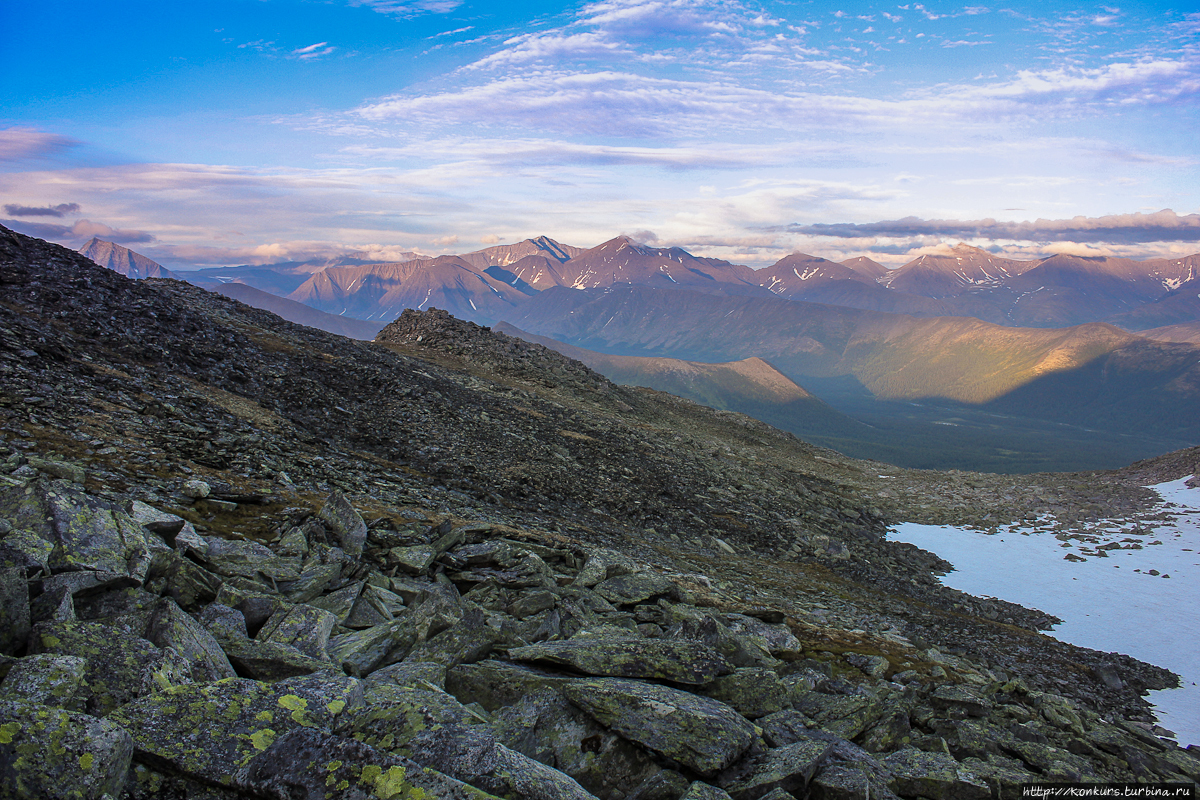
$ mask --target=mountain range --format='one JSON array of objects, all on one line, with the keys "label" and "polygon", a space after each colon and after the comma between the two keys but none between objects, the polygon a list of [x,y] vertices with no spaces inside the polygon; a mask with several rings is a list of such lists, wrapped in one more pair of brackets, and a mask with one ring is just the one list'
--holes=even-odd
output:
[{"label": "mountain range", "polygon": [[[292,305],[289,318],[342,333],[335,319],[385,324],[406,309],[439,308],[483,324],[510,323],[522,331],[593,352],[573,354],[618,381],[651,386],[718,407],[735,408],[847,452],[917,465],[962,433],[960,451],[970,448],[1007,451],[1002,440],[1020,420],[1038,420],[1022,434],[1027,445],[1045,433],[1044,422],[1077,428],[1065,449],[1081,452],[1078,438],[1086,428],[1107,436],[1107,457],[1068,464],[1106,466],[1200,441],[1200,424],[1188,410],[1200,397],[1194,324],[1200,321],[1200,256],[1144,261],[1059,255],[1028,261],[1011,260],[962,244],[941,255],[923,255],[894,270],[862,257],[839,263],[797,252],[760,271],[725,261],[693,256],[680,248],[647,246],[622,235],[587,250],[542,237],[468,253],[381,263],[356,259],[208,270],[183,276],[210,288],[238,282],[332,316],[304,316]],[[729,366],[719,380],[694,364],[733,363],[757,358],[825,402],[794,399],[766,402],[739,391],[724,395]],[[1013,420],[998,428],[978,417],[971,437],[935,414],[910,410],[937,406]],[[692,361],[689,369],[615,360],[602,355]],[[276,311],[284,307],[277,301],[239,288],[240,299]],[[909,456],[921,440],[940,443],[915,461]],[[108,261],[132,262],[122,249],[110,244]],[[1017,468],[1001,459],[970,464],[1000,469]],[[908,418],[903,434],[890,425],[898,416]],[[1042,457],[1029,455],[1025,468],[1042,465]],[[1118,437],[1134,437],[1136,450],[1128,450]],[[1028,455],[1039,446],[1015,447]]]}]

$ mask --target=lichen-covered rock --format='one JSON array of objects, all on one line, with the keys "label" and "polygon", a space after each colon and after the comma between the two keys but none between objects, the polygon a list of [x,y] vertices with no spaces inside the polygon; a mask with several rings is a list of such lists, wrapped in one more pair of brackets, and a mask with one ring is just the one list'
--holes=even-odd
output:
[{"label": "lichen-covered rock", "polygon": [[20,529],[10,531],[0,541],[0,567],[21,567],[29,576],[38,572],[47,573],[51,572],[48,564],[55,545],[50,541],[29,530]]},{"label": "lichen-covered rock", "polygon": [[302,728],[286,733],[253,758],[246,768],[240,784],[270,797],[283,798],[320,798],[324,800],[363,800],[368,797],[383,800],[497,800],[494,796],[402,757],[354,740],[340,737],[316,729]]},{"label": "lichen-covered rock", "polygon": [[256,579],[262,574],[276,581],[295,581],[300,575],[302,564],[301,559],[297,557],[286,558],[278,556],[267,547],[256,542],[209,538],[204,560],[210,570],[221,576]]},{"label": "lichen-covered rock", "polygon": [[590,588],[603,581],[616,576],[629,574],[638,571],[639,566],[635,560],[625,554],[609,549],[596,549],[591,552],[583,566],[571,585],[577,587]]},{"label": "lichen-covered rock", "polygon": [[754,727],[728,706],[712,699],[659,685],[612,678],[592,678],[573,682],[563,686],[563,694],[601,724],[626,738],[687,766],[701,774],[712,775],[728,767],[750,747],[755,737]]},{"label": "lichen-covered rock", "polygon": [[356,631],[332,637],[327,643],[327,652],[332,661],[358,676],[366,676],[375,670],[402,660],[417,640],[417,633],[410,619],[406,616],[387,623],[360,631]]},{"label": "lichen-covered rock", "polygon": [[[345,625],[346,621],[351,613],[365,585],[364,581],[354,581],[340,589],[310,600],[309,604],[334,614],[338,625]],[[369,624],[361,627],[371,627]]]},{"label": "lichen-covered rock", "polygon": [[491,728],[503,744],[540,762],[552,766],[573,778],[588,791],[601,798],[630,796],[661,770],[644,749],[607,730],[553,689],[546,688],[526,694],[495,709]]},{"label": "lichen-covered rock", "polygon": [[421,730],[406,744],[411,758],[418,763],[498,795],[526,800],[596,800],[595,796],[585,790],[572,778],[499,743],[491,732],[482,726],[461,727],[451,726],[446,728]]},{"label": "lichen-covered rock", "polygon": [[959,684],[943,684],[935,689],[930,696],[930,703],[936,709],[947,711],[954,711],[963,716],[985,717],[992,711],[994,704],[973,687]]},{"label": "lichen-covered rock", "polygon": [[975,778],[989,786],[993,797],[1004,797],[1015,796],[1021,785],[1042,780],[1038,775],[1026,769],[1017,761],[991,755],[986,760],[977,758],[966,758],[961,763],[963,768],[969,771]]},{"label": "lichen-covered rock", "polygon": [[367,527],[364,520],[341,493],[335,492],[329,496],[317,515],[318,519],[336,536],[342,550],[352,559],[360,558],[367,535]]},{"label": "lichen-covered rock", "polygon": [[25,568],[18,566],[0,569],[0,653],[14,655],[24,650],[31,628],[30,598]]},{"label": "lichen-covered rock", "polygon": [[572,678],[519,664],[494,660],[486,660],[472,664],[463,664],[448,670],[446,674],[446,689],[463,703],[478,703],[489,712],[514,705],[523,698],[547,690],[552,690],[557,693],[563,686],[570,682]]},{"label": "lichen-covered rock", "polygon": [[785,624],[770,624],[754,617],[733,613],[729,613],[724,615],[727,626],[732,633],[739,636],[758,638],[771,655],[778,657],[788,656],[794,659],[802,652],[802,645]]},{"label": "lichen-covered rock", "polygon": [[883,713],[884,707],[880,701],[874,698],[855,695],[830,695],[817,692],[808,692],[795,699],[794,704],[795,708],[814,720],[821,729],[845,739],[854,739],[877,722]]},{"label": "lichen-covered rock", "polygon": [[728,675],[718,678],[704,690],[704,694],[729,705],[749,719],[756,719],[785,709],[789,705],[786,688],[775,672],[770,670],[751,668],[741,668]]},{"label": "lichen-covered rock", "polygon": [[456,728],[486,722],[451,695],[425,686],[404,687],[396,685],[373,683],[370,687],[370,702],[346,712],[339,721],[335,732],[386,750],[408,755],[406,748],[408,742],[420,732],[452,726]]},{"label": "lichen-covered rock", "polygon": [[550,588],[557,585],[555,574],[548,564],[535,552],[528,548],[508,541],[498,540],[476,544],[462,545],[446,554],[446,560],[460,570],[448,574],[452,580],[461,580],[476,583],[492,579],[501,586],[513,588],[541,587]]},{"label": "lichen-covered rock", "polygon": [[329,672],[341,674],[342,670],[333,662],[327,659],[317,659],[303,653],[293,646],[274,642],[235,638],[222,640],[222,647],[229,661],[240,675],[263,681],[273,681],[283,678]]},{"label": "lichen-covered rock", "polygon": [[894,776],[895,792],[904,797],[921,797],[933,800],[985,800],[991,796],[991,791],[987,784],[961,765],[950,755],[911,749],[902,749],[884,758],[883,763]]},{"label": "lichen-covered rock", "polygon": [[733,781],[723,777],[719,782],[734,800],[757,800],[776,790],[794,793],[803,793],[809,782],[825,762],[835,744],[812,738],[771,750],[753,759],[746,774],[739,774]]},{"label": "lichen-covered rock", "polygon": [[363,589],[345,623],[345,627],[360,629],[387,622],[405,611],[404,599],[386,589],[368,584]]},{"label": "lichen-covered rock", "polygon": [[729,794],[722,789],[699,781],[695,781],[690,785],[688,789],[678,800],[732,800]]},{"label": "lichen-covered rock", "polygon": [[541,643],[509,650],[509,657],[519,661],[545,662],[569,666],[588,675],[666,680],[682,684],[701,685],[710,683],[719,676],[733,671],[733,666],[704,643],[686,640],[644,639],[634,636],[577,636],[569,640]]},{"label": "lichen-covered rock", "polygon": [[191,778],[175,772],[166,767],[164,772],[140,762],[135,759],[128,773],[121,800],[247,800],[245,791],[237,789],[225,788]]},{"label": "lichen-covered rock", "polygon": [[390,568],[395,567],[409,575],[424,575],[439,555],[438,551],[433,546],[421,544],[423,545],[400,546],[388,549],[385,558],[385,565]]},{"label": "lichen-covered rock", "polygon": [[149,566],[150,554],[142,528],[129,516],[86,494],[81,486],[68,482],[38,480],[25,489],[15,488],[0,490],[0,515],[11,520],[15,528],[29,530],[55,545],[47,564],[53,572],[91,570],[129,575],[141,583]]},{"label": "lichen-covered rock", "polygon": [[114,797],[122,790],[133,752],[131,736],[117,724],[59,708],[18,700],[2,699],[0,703],[0,796],[18,798],[50,798],[68,800],[98,800],[106,795]]},{"label": "lichen-covered rock", "polygon": [[206,682],[235,677],[234,669],[215,637],[193,618],[187,614],[170,598],[160,598],[148,612],[145,628],[144,637],[162,649],[170,648],[189,665],[189,675],[192,682]]},{"label": "lichen-covered rock", "polygon": [[78,619],[73,596],[67,588],[61,586],[45,591],[30,602],[30,620],[32,624],[59,621],[68,622]]},{"label": "lichen-covered rock", "polygon": [[329,661],[327,647],[330,635],[336,623],[336,617],[328,611],[309,605],[299,604],[289,609],[277,611],[256,634],[257,640],[292,646],[308,657],[323,661]]},{"label": "lichen-covered rock", "polygon": [[76,656],[44,654],[26,656],[12,665],[0,686],[0,697],[10,700],[19,700],[81,712],[85,705],[83,691],[87,660]]},{"label": "lichen-covered rock", "polygon": [[765,643],[757,637],[736,634],[721,620],[712,614],[681,603],[666,607],[663,614],[664,636],[671,639],[689,640],[705,644],[733,665],[739,667],[772,667],[778,664],[765,647]]},{"label": "lichen-covered rock", "polygon": [[32,634],[30,652],[78,656],[87,659],[84,694],[87,713],[104,717],[119,706],[163,688],[191,682],[190,665],[172,649],[161,649],[145,639],[102,623],[92,622],[58,622],[38,624]]},{"label": "lichen-covered rock", "polygon": [[147,587],[172,598],[184,609],[190,612],[198,611],[204,606],[215,601],[223,583],[220,577],[174,551],[157,551],[154,556],[146,580]]},{"label": "lichen-covered rock", "polygon": [[611,577],[597,584],[593,590],[603,598],[616,605],[625,605],[639,603],[657,596],[670,596],[678,598],[678,589],[675,583],[668,578],[653,572],[643,571]]},{"label": "lichen-covered rock", "polygon": [[193,778],[227,786],[233,785],[237,773],[281,735],[299,727],[331,728],[338,716],[361,701],[363,691],[357,680],[343,676],[311,677],[284,680],[272,685],[239,678],[221,680],[215,683],[173,687],[125,705],[112,713],[110,719],[130,732],[138,758],[153,764],[167,764],[171,769]]},{"label": "lichen-covered rock", "polygon": [[365,679],[365,690],[369,696],[373,686],[396,686],[407,688],[422,686],[427,688],[431,687],[445,691],[447,668],[434,662],[402,662],[376,671]]}]

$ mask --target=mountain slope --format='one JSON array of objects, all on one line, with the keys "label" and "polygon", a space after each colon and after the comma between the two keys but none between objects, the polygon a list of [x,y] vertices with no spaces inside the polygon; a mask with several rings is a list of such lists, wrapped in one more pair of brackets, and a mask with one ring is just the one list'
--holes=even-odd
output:
[{"label": "mountain slope", "polygon": [[101,265],[133,279],[158,278],[183,279],[152,260],[122,246],[93,237],[78,250],[81,254]]},{"label": "mountain slope", "polygon": [[241,283],[224,283],[214,288],[215,292],[253,307],[269,311],[291,322],[316,328],[335,334],[361,340],[371,341],[385,325],[326,313],[292,300],[269,293]]},{"label": "mountain slope", "polygon": [[714,408],[741,412],[807,439],[814,436],[833,437],[861,437],[868,426],[836,411],[760,358],[752,357],[735,362],[711,364],[678,359],[613,355],[583,349],[550,338],[528,333],[506,323],[494,327],[498,332],[543,345],[580,362],[622,385],[643,386],[683,397]]},{"label": "mountain slope", "polygon": [[617,286],[626,284],[667,288],[676,287],[717,294],[740,294],[763,296],[769,294],[757,284],[753,269],[717,259],[695,257],[680,248],[655,248],[640,244],[625,236],[619,236],[572,258],[558,269],[564,285],[577,289]]},{"label": "mountain slope", "polygon": [[517,289],[475,269],[457,256],[441,256],[433,259],[392,264],[381,264],[326,269],[314,275],[289,295],[291,299],[329,313],[367,320],[391,321],[406,308],[422,309],[436,307],[467,318],[493,320],[512,308],[525,295]]},{"label": "mountain slope", "polygon": [[560,264],[584,252],[584,248],[563,244],[545,236],[541,236],[509,245],[500,245],[457,256],[478,270],[491,266],[507,266],[530,256],[544,257]]},{"label": "mountain slope", "polygon": [[[1024,329],[999,326],[968,318],[921,318],[771,299],[705,296],[695,293],[630,287],[598,293],[551,289],[527,301],[514,321],[518,327],[591,349],[627,354],[665,356],[700,361],[732,361],[758,354],[792,378],[851,376],[878,398],[914,400],[939,398],[963,403],[1003,405],[1006,411],[1081,424],[1103,421],[1106,429],[1179,437],[1184,441],[1200,441],[1200,420],[1188,411],[1200,400],[1200,368],[1195,347],[1147,340],[1101,323],[1062,329]],[[1064,382],[1070,374],[1079,377],[1066,402]]]}]

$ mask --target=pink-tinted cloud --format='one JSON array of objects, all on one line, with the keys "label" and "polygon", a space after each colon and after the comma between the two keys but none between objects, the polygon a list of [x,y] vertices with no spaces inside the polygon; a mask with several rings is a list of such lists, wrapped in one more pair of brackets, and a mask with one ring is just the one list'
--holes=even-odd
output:
[{"label": "pink-tinted cloud", "polygon": [[64,136],[26,127],[13,127],[0,130],[0,162],[8,161],[12,162],[30,159],[48,158],[80,145],[77,140]]}]

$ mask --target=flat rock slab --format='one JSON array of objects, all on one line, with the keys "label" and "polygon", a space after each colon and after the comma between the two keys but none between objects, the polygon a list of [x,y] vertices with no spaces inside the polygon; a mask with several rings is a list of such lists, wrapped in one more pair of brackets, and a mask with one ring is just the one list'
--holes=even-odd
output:
[{"label": "flat rock slab", "polygon": [[708,684],[718,677],[733,671],[733,666],[704,643],[688,640],[649,639],[608,636],[578,636],[566,641],[546,642],[509,650],[509,657],[515,660],[548,662],[571,667],[588,675],[631,678],[650,678],[692,685]]},{"label": "flat rock slab", "polygon": [[895,752],[883,759],[883,763],[894,776],[895,791],[901,796],[919,796],[936,800],[986,800],[992,796],[988,785],[960,765],[954,758],[947,754],[910,749],[904,749]]},{"label": "flat rock slab", "polygon": [[118,725],[86,715],[24,701],[0,700],[0,796],[16,798],[59,798],[75,800],[97,800],[106,795],[116,796],[123,786],[133,753],[133,744],[129,734]]},{"label": "flat rock slab", "polygon": [[154,765],[164,765],[186,776],[222,785],[231,785],[237,772],[284,733],[300,727],[330,728],[344,710],[361,702],[362,688],[357,680],[343,676],[312,676],[267,684],[245,679],[227,679],[211,684],[180,686],[148,696],[120,708],[110,718],[131,733],[138,758]]},{"label": "flat rock slab", "polygon": [[729,766],[751,746],[755,737],[754,727],[729,706],[715,700],[664,686],[628,680],[597,678],[572,682],[563,687],[563,695],[603,725],[628,739],[675,760],[704,775],[713,775]]}]

